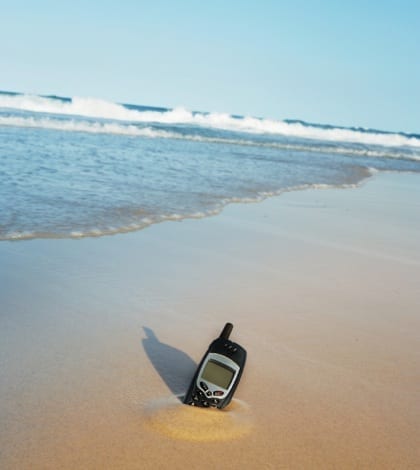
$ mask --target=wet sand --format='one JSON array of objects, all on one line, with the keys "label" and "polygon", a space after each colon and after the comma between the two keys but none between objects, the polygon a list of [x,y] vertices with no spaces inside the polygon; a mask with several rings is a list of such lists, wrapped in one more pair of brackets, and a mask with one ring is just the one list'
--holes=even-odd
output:
[{"label": "wet sand", "polygon": [[[85,240],[42,240],[0,243],[0,469],[73,469],[240,468],[407,469],[420,467],[419,345],[420,317],[420,176],[409,174],[379,174],[357,189],[295,192],[260,203],[228,206],[221,215],[207,219],[165,223],[136,233]],[[235,324],[232,337],[248,350],[248,363],[231,407],[224,412],[199,410],[182,405],[177,396],[185,391],[195,367],[208,344],[228,320]]]}]

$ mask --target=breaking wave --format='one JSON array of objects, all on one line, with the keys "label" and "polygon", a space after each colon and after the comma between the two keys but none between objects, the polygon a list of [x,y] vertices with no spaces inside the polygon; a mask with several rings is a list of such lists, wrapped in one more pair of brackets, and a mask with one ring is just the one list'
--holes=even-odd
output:
[{"label": "breaking wave", "polygon": [[259,134],[270,134],[280,136],[301,138],[334,142],[345,142],[392,147],[411,147],[420,148],[420,136],[397,133],[389,133],[369,130],[316,125],[312,125],[301,122],[289,122],[271,119],[264,119],[252,117],[238,117],[223,113],[208,113],[192,112],[183,108],[157,110],[152,108],[147,108],[130,105],[124,105],[99,99],[75,97],[68,99],[21,94],[0,93],[0,108],[9,108],[24,111],[105,119],[138,123],[185,124],[222,130],[235,131]]}]

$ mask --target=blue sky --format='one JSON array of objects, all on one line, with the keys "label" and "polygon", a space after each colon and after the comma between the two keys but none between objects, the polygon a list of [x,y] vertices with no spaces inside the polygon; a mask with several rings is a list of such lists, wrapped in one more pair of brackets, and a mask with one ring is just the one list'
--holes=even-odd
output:
[{"label": "blue sky", "polygon": [[78,1],[0,1],[0,89],[40,94],[54,94],[66,96],[89,96],[121,102],[171,107],[182,106],[195,110],[228,112],[281,119],[292,118],[321,123],[420,133],[420,1],[356,1],[343,3],[338,1],[215,1],[205,3],[197,1]]}]

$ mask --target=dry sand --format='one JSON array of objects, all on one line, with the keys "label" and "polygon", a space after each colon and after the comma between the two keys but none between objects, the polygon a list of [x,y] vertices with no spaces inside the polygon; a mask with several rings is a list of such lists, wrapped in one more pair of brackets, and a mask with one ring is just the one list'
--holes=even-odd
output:
[{"label": "dry sand", "polygon": [[[208,219],[162,224],[137,233],[85,240],[40,240],[0,244],[0,469],[266,469],[348,469],[407,469],[420,467],[419,361],[420,249],[420,176],[408,174],[381,174],[355,190],[306,191],[291,193],[256,204],[229,206],[221,215]],[[233,405],[225,411],[199,410],[181,405],[176,396],[185,391],[196,363],[227,320],[236,325],[231,336],[248,350],[248,362]]]}]

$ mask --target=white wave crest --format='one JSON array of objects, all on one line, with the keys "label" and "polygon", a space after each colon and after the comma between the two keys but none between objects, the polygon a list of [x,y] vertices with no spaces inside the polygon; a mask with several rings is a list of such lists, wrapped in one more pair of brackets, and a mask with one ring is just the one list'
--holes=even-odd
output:
[{"label": "white wave crest", "polygon": [[310,152],[324,152],[374,158],[393,158],[420,161],[420,155],[412,153],[404,153],[393,150],[392,152],[369,148],[368,149],[333,146],[329,147],[304,144],[293,144],[277,142],[265,142],[253,140],[203,136],[199,135],[187,134],[148,127],[139,127],[138,125],[113,122],[86,121],[71,119],[63,119],[8,116],[0,116],[0,126],[11,126],[16,127],[39,128],[73,132],[81,132],[97,134],[112,134],[139,137],[172,139],[196,141],[200,142],[272,148],[284,150]]},{"label": "white wave crest", "polygon": [[122,125],[117,123],[107,122],[94,122],[69,119],[64,120],[48,118],[43,118],[6,116],[0,116],[0,125],[17,127],[40,128],[74,132],[82,132],[98,134],[111,134],[146,137],[179,138],[179,134],[163,130],[155,130],[148,127],[141,128],[135,125]]},{"label": "white wave crest", "polygon": [[324,128],[296,123],[289,123],[278,120],[249,117],[240,118],[224,113],[193,113],[183,108],[177,108],[166,111],[142,111],[131,109],[117,103],[91,98],[74,97],[69,101],[32,95],[16,95],[0,94],[0,108],[10,108],[27,111],[98,118],[141,123],[183,124],[195,125],[203,127],[251,133],[279,135],[283,136],[337,142],[349,142],[394,147],[399,146],[420,147],[420,139],[396,133],[386,133],[364,132],[352,129],[336,128]]}]

